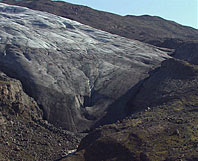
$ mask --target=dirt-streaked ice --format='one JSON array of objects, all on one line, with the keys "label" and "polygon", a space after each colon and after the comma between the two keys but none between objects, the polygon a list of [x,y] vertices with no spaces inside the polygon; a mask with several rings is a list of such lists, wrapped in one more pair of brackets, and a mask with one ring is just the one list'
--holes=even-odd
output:
[{"label": "dirt-streaked ice", "polygon": [[[9,75],[21,80],[27,93],[36,99],[44,111],[44,117],[54,124],[68,129],[72,131],[82,131],[92,126],[104,117],[113,108],[109,106],[119,99],[141,80],[145,78],[150,70],[158,66],[160,62],[170,57],[167,53],[160,50],[156,47],[133,40],[128,39],[102,31],[90,27],[71,20],[56,16],[48,13],[36,11],[21,7],[12,6],[0,3],[0,66],[3,71]],[[124,106],[125,100],[121,100],[115,107],[115,111],[119,112],[121,116],[124,115]],[[112,116],[113,121],[117,116]]]}]

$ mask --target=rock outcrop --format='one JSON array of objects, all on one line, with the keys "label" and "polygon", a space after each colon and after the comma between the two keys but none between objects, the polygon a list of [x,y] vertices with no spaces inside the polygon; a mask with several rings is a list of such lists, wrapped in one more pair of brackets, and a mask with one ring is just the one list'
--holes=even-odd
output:
[{"label": "rock outcrop", "polygon": [[67,155],[68,151],[76,148],[81,137],[82,136],[58,129],[53,126],[46,121],[42,120],[42,113],[36,102],[26,94],[23,91],[21,83],[17,80],[7,77],[4,73],[0,73],[0,161],[15,160],[33,161],[38,160],[55,160]]},{"label": "rock outcrop", "polygon": [[[4,111],[8,112],[9,114],[18,115],[23,114],[28,116],[26,117],[33,117],[33,118],[38,120],[42,118],[42,113],[36,102],[26,94],[23,91],[21,83],[18,80],[12,79],[8,77],[3,73],[1,71],[0,76],[0,92],[1,90],[0,97],[1,113]],[[1,121],[3,126],[3,122],[5,121]],[[3,118],[1,119],[4,120]]]},{"label": "rock outcrop", "polygon": [[161,61],[169,58],[168,54],[170,51],[166,50],[164,51],[151,45],[146,44],[107,33],[81,24],[77,22],[47,13],[36,11],[21,7],[7,5],[1,3],[0,6],[0,66],[1,70],[9,76],[19,79],[21,81],[26,92],[35,99],[44,112],[44,118],[55,125],[60,126],[71,131],[82,131],[94,126],[110,111],[112,111],[111,106],[116,100],[121,99],[120,103],[112,110],[119,113],[119,115],[111,115],[110,120],[115,120],[126,115],[123,107],[127,99],[120,98],[127,93],[133,86],[146,77],[148,72],[159,65]]}]

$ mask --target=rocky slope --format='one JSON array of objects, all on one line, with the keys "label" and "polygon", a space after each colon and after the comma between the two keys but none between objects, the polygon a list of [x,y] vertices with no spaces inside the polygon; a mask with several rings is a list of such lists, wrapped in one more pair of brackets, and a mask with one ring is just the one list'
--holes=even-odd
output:
[{"label": "rocky slope", "polygon": [[198,65],[198,42],[196,41],[193,42],[191,41],[187,42],[184,42],[179,45],[173,55],[175,58],[187,61],[192,64]]},{"label": "rocky slope", "polygon": [[198,97],[197,92],[198,80],[198,66],[192,65],[186,62],[171,59],[164,62],[161,67],[154,72],[151,73],[150,77],[145,80],[136,95],[137,96],[130,101],[134,103],[129,106],[132,111],[137,107],[142,110],[138,113],[132,114],[129,118],[111,125],[106,125],[103,127],[97,129],[92,132],[82,140],[77,152],[72,156],[63,159],[63,161],[90,161],[94,160],[103,161],[117,161],[121,160],[130,161],[180,161],[180,160],[187,161],[198,161],[198,127],[197,129],[198,118],[197,114],[198,108]]},{"label": "rocky slope", "polygon": [[9,78],[4,74],[0,73],[0,161],[15,160],[33,161],[38,160],[55,160],[67,155],[68,151],[76,148],[78,144],[80,139],[80,135],[75,135],[69,132],[58,129],[49,124],[45,121],[42,120],[42,113],[37,104],[33,99],[23,92],[22,86],[20,82],[14,79]]},{"label": "rocky slope", "polygon": [[[55,125],[60,126],[71,131],[82,131],[99,124],[103,117],[105,122],[110,122],[124,116],[125,112],[123,107],[127,100],[127,95],[123,100],[122,96],[127,94],[132,87],[147,76],[147,72],[160,65],[161,60],[162,61],[170,57],[166,54],[171,52],[167,49],[162,49],[137,41],[124,38],[91,28],[74,21],[43,12],[35,11],[25,8],[7,5],[0,3],[0,10],[0,66],[1,70],[10,76],[19,79],[22,83],[26,92],[35,99],[44,112],[44,118]],[[108,113],[111,117],[105,118]],[[115,103],[119,99],[120,104]],[[112,106],[114,102],[117,106]]]},{"label": "rocky slope", "polygon": [[174,99],[178,99],[181,97],[185,97],[189,95],[189,94],[194,95],[196,95],[198,85],[197,82],[197,77],[198,75],[197,70],[197,66],[189,64],[188,62],[176,60],[177,59],[172,59],[162,62],[162,63],[161,67],[151,72],[151,76],[144,81],[136,94],[134,95],[132,100],[130,100],[129,106],[134,107],[132,108],[139,107],[143,107],[145,108],[154,106],[162,104]]},{"label": "rocky slope", "polygon": [[[159,17],[146,15],[142,16],[133,16],[129,15],[125,16],[121,16],[114,14],[95,10],[88,7],[84,6],[75,5],[61,1],[39,0],[22,0],[18,1],[14,0],[0,0],[5,3],[18,5],[23,6],[36,10],[44,11],[74,20],[93,27],[99,29],[115,34],[132,39],[134,39],[149,43],[160,46],[171,48],[175,48],[179,45],[179,41],[198,40],[198,30],[194,29],[190,27],[183,26],[171,21],[166,20]],[[175,45],[172,44],[174,40]]]}]

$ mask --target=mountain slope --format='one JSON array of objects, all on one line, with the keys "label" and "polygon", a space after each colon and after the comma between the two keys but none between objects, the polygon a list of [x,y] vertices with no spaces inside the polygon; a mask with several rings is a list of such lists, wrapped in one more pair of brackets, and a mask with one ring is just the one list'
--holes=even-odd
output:
[{"label": "mountain slope", "polygon": [[27,0],[29,1],[24,0],[20,1],[10,0],[2,0],[2,2],[26,7],[36,10],[44,11],[74,20],[93,27],[99,29],[115,34],[132,39],[134,39],[153,44],[154,45],[161,46],[169,48],[176,48],[177,44],[176,42],[175,46],[169,42],[176,39],[181,41],[198,40],[198,30],[188,27],[180,25],[172,21],[168,21],[159,17],[146,15],[142,16],[133,16],[129,15],[125,16],[121,16],[114,14],[95,10],[88,7],[83,6],[75,5],[61,1],[39,0]]},{"label": "mountain slope", "polygon": [[[0,69],[8,75],[17,79],[21,80],[26,92],[35,99],[44,112],[44,118],[55,125],[65,128],[72,131],[82,131],[94,126],[100,119],[104,117],[109,110],[117,111],[120,115],[112,115],[109,120],[115,120],[119,117],[124,117],[125,113],[123,107],[127,99],[122,99],[121,96],[125,95],[131,88],[141,80],[146,77],[148,72],[159,65],[161,61],[170,57],[166,54],[171,52],[168,49],[163,51],[153,46],[107,33],[81,24],[77,22],[50,14],[19,7],[7,5],[0,3],[0,58]],[[113,109],[108,108],[118,99],[123,100]]]}]

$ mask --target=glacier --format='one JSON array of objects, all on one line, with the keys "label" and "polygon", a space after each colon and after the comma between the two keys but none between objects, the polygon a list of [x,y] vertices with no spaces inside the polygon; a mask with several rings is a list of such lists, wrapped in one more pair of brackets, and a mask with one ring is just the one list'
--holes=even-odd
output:
[{"label": "glacier", "polygon": [[148,44],[114,35],[65,18],[44,12],[36,11],[27,8],[9,5],[0,3],[0,70],[10,76],[19,79],[22,83],[26,93],[35,99],[42,109],[44,118],[56,126],[61,127],[74,132],[81,132],[97,125],[103,120],[108,113],[112,113],[110,122],[122,116],[126,115],[125,105],[127,98],[121,98],[128,93],[142,80],[148,76],[148,72],[159,66],[162,61],[169,58],[171,51],[159,48]]}]

